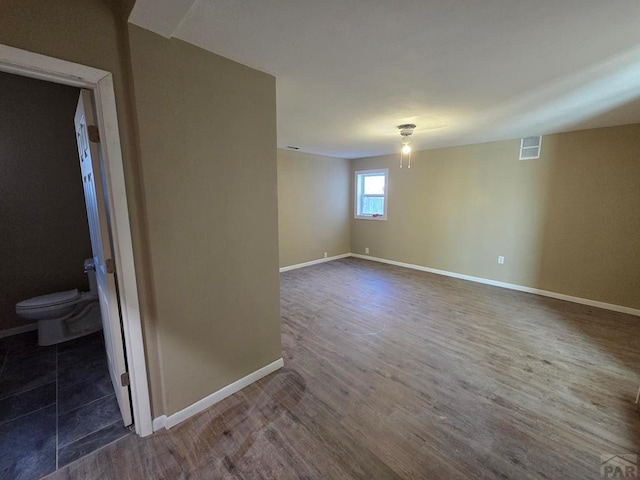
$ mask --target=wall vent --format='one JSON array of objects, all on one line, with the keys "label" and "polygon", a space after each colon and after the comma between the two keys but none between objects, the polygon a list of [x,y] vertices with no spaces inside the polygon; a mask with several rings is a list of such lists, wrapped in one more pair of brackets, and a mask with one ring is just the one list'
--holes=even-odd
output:
[{"label": "wall vent", "polygon": [[540,136],[533,136],[527,137],[521,139],[520,155],[519,160],[537,159],[540,157],[542,137]]}]

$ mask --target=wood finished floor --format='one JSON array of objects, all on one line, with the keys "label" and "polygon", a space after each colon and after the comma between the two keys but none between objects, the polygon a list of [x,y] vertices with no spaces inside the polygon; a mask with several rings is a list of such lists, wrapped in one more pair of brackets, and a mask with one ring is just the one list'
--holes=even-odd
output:
[{"label": "wood finished floor", "polygon": [[54,473],[50,479],[216,479],[220,478],[269,479],[471,479],[598,479],[601,455],[640,452],[640,420],[634,402],[640,376],[640,318],[556,300],[372,262],[349,258],[281,274],[282,333],[285,367],[181,425],[143,439],[130,435]]}]

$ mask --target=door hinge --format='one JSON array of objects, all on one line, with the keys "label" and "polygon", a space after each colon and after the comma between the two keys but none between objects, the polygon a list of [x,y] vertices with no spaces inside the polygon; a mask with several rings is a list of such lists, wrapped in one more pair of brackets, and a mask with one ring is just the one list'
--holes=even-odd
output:
[{"label": "door hinge", "polygon": [[90,141],[94,143],[100,143],[100,136],[98,127],[94,125],[88,125],[87,128],[88,136]]},{"label": "door hinge", "polygon": [[125,373],[121,374],[121,385],[124,387],[130,386],[130,380],[129,373],[127,372],[123,372]]},{"label": "door hinge", "polygon": [[109,259],[111,258],[105,260],[106,272],[110,274],[116,273],[115,272],[115,267],[113,259]]}]

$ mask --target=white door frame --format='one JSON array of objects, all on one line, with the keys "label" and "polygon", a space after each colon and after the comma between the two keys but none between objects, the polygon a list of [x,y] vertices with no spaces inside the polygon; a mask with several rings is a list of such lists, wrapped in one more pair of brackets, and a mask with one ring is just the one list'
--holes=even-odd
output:
[{"label": "white door frame", "polygon": [[125,185],[122,156],[116,111],[115,95],[112,76],[110,72],[3,45],[0,44],[0,71],[92,90],[94,95],[100,137],[108,204],[111,215],[111,229],[114,259],[118,276],[119,293],[127,362],[129,374],[135,430],[138,435],[145,436],[153,432],[146,364],[135,269]]}]

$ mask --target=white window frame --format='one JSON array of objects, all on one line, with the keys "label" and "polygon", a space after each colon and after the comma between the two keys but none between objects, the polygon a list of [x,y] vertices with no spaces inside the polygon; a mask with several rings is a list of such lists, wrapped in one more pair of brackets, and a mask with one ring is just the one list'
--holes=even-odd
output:
[{"label": "white window frame", "polygon": [[[388,167],[383,169],[376,169],[355,171],[354,180],[354,218],[358,219],[387,221],[388,202],[388,195],[389,171]],[[373,197],[384,197],[384,211],[382,216],[365,215],[359,214],[360,198],[365,195],[362,193],[363,183],[363,177],[371,175],[382,175],[385,177],[384,194],[380,195],[366,195]]]},{"label": "white window frame", "polygon": [[[521,142],[519,160],[528,160],[539,159],[541,155],[542,136],[531,136],[529,137],[525,137],[521,138]],[[538,144],[531,146],[525,146],[524,143],[527,138],[538,138]],[[527,153],[534,149],[537,150],[537,155],[533,156]]]}]

